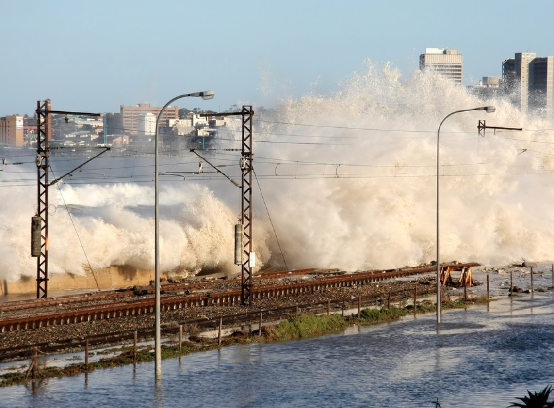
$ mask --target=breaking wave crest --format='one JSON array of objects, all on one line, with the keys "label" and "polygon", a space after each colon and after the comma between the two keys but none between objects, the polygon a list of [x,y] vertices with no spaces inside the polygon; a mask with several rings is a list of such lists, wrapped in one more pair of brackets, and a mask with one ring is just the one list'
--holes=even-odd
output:
[{"label": "breaking wave crest", "polygon": [[[288,268],[333,267],[348,269],[392,268],[429,262],[435,259],[436,175],[437,124],[451,111],[495,104],[497,111],[488,115],[483,111],[459,113],[449,118],[441,127],[441,259],[498,264],[530,259],[538,261],[552,259],[554,210],[550,204],[554,199],[554,189],[548,187],[554,164],[552,124],[541,119],[523,116],[505,100],[479,101],[464,90],[434,75],[417,72],[405,80],[390,66],[377,67],[368,61],[363,70],[342,83],[332,95],[310,95],[282,101],[275,109],[257,111],[254,117],[254,165]],[[94,268],[120,264],[152,269],[154,262],[153,187],[130,183],[110,185],[73,185],[66,183],[49,193],[52,204],[49,251],[51,272],[82,272],[83,264],[90,262]],[[238,214],[232,208],[230,194],[219,190],[218,185],[200,182],[161,185],[161,269],[196,273],[203,269],[238,272],[233,263],[233,228]],[[1,201],[0,278],[34,275],[36,260],[29,255],[29,219],[33,212],[35,188],[11,187],[9,197]],[[258,262],[283,267],[282,257],[255,184],[254,195],[255,224],[254,241]],[[524,132],[487,132],[485,138],[477,136],[478,119],[491,126],[523,127]],[[215,147],[235,147],[241,131],[239,125],[230,127],[231,138],[222,137]],[[228,171],[238,174],[238,159]],[[216,163],[223,158],[216,152],[210,156]],[[81,244],[85,248],[88,260],[82,255]],[[72,218],[62,209],[66,203]]]}]

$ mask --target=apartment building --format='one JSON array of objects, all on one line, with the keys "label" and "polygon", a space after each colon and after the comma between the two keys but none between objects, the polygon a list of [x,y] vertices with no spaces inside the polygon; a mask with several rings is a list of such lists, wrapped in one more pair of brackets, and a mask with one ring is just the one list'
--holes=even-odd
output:
[{"label": "apartment building", "polygon": [[143,113],[138,118],[138,135],[143,136],[150,137],[155,135],[155,130],[156,116],[151,113]]},{"label": "apartment building", "polygon": [[23,116],[15,115],[11,115],[0,118],[0,144],[12,146],[16,147],[20,147],[24,145],[24,120]]},{"label": "apartment building", "polygon": [[454,49],[432,48],[425,48],[425,54],[420,54],[420,69],[423,71],[431,70],[444,77],[452,81],[458,85],[462,85],[463,77],[463,55],[458,53],[458,51]]},{"label": "apartment building", "polygon": [[[138,105],[132,106],[128,106],[120,105],[120,113],[122,118],[122,122],[125,134],[140,135],[139,128],[139,120],[141,116],[149,113],[157,117],[163,107],[154,107],[147,103],[139,103]],[[162,116],[160,119],[160,126],[167,127],[170,119],[179,119],[179,113],[178,115],[179,108],[176,106],[172,107],[167,107],[164,111]]]}]

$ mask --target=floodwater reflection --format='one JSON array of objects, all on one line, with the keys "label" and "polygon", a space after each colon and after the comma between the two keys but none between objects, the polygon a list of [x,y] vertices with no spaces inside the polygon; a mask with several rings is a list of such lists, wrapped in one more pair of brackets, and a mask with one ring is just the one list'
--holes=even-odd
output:
[{"label": "floodwater reflection", "polygon": [[194,354],[177,359],[164,360],[162,383],[158,388],[154,383],[154,363],[103,370],[90,373],[84,385],[82,378],[51,379],[38,389],[22,387],[3,388],[0,406],[10,407],[47,406],[82,408],[105,405],[130,408],[151,407],[328,407],[434,407],[438,397],[442,408],[457,407],[506,407],[528,389],[538,391],[554,381],[554,361],[551,357],[554,350],[554,302],[549,292],[516,299],[502,299],[491,303],[490,307],[478,306],[465,310],[445,311],[439,329],[433,315],[408,316],[399,322],[366,327],[351,327],[342,334],[284,343],[237,346]]}]

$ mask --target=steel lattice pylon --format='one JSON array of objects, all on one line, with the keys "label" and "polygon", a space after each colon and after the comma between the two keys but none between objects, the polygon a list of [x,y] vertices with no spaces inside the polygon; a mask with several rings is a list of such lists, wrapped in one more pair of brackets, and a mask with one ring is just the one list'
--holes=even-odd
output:
[{"label": "steel lattice pylon", "polygon": [[[102,116],[98,113],[63,111],[57,111],[51,110],[51,101],[48,98],[44,101],[38,101],[36,110],[37,128],[37,152],[36,159],[38,195],[36,214],[32,221],[31,255],[37,258],[37,298],[48,298],[48,204],[48,187],[58,182],[66,176],[70,175],[71,171],[49,183],[48,177],[49,169],[49,150],[48,143],[51,136],[51,114],[57,114],[72,115],[95,116]],[[38,237],[35,241],[35,228],[40,229],[40,243]],[[82,167],[82,166],[98,156],[96,155],[72,171]],[[109,149],[105,149],[101,154]]]},{"label": "steel lattice pylon", "polygon": [[[242,172],[241,195],[242,199],[240,220],[243,232],[242,248],[243,254],[241,268],[241,303],[244,305],[252,305],[253,297],[253,277],[254,259],[252,259],[253,249],[253,241],[252,226],[253,216],[252,201],[253,155],[252,151],[253,119],[254,112],[251,105],[243,105],[242,110],[237,112],[210,113],[200,115],[205,117],[222,116],[236,116],[240,115],[242,119],[242,140],[240,165]],[[231,178],[223,173],[207,161],[217,172],[222,174],[234,184],[238,186]],[[206,159],[195,153],[204,160]]]},{"label": "steel lattice pylon", "polygon": [[242,184],[241,188],[242,194],[241,219],[244,233],[243,249],[245,257],[242,264],[242,271],[241,300],[242,304],[252,304],[253,270],[251,263],[251,254],[253,249],[252,240],[252,217],[253,213],[252,208],[252,162],[253,158],[252,149],[252,125],[254,112],[251,106],[243,106],[242,111],[242,154],[241,158],[242,180]]},{"label": "steel lattice pylon", "polygon": [[37,154],[36,158],[38,187],[37,215],[41,220],[41,234],[40,253],[37,259],[37,298],[46,298],[48,291],[48,192],[48,181],[49,159],[48,141],[50,134],[50,99],[43,101],[38,101],[36,113],[37,119]]}]

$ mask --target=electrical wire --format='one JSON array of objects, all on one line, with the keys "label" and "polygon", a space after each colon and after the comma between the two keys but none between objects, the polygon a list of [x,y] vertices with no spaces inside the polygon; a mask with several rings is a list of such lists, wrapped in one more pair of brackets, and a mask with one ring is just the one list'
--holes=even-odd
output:
[{"label": "electrical wire", "polygon": [[[84,245],[79,234],[72,216],[70,212],[59,184],[57,186],[65,208],[68,214],[78,239],[84,255],[87,261],[88,265],[90,269],[97,286],[98,292],[101,292],[99,285],[95,272],[90,262],[87,254],[85,250]],[[53,177],[55,177],[54,172],[50,166],[50,170],[52,173]]]},{"label": "electrical wire", "polygon": [[[426,164],[417,165],[409,164],[381,165],[337,162],[323,162],[282,159],[273,157],[260,157],[257,162],[263,165],[276,166],[283,165],[308,167],[313,166],[327,166],[332,167],[390,169],[398,170],[416,168],[435,168],[434,164],[424,165]],[[78,172],[83,176],[78,176],[72,175],[71,182],[83,180],[93,181],[108,180],[136,180],[142,178],[150,179],[153,175],[149,174],[115,175],[107,175],[102,173],[99,175],[92,172]],[[474,162],[472,163],[461,163],[441,164],[440,168],[452,168],[476,166],[489,165],[494,163],[486,162]],[[229,156],[234,158],[219,157],[215,160],[236,163],[230,166],[238,166],[237,155],[223,153],[221,156]],[[5,183],[10,184],[34,180],[30,178],[17,178],[9,180],[0,180],[0,183]],[[134,168],[130,166],[92,168],[91,171],[95,172],[103,169]],[[166,165],[173,168],[180,163],[175,163]],[[213,165],[216,167],[227,167],[230,165]],[[16,174],[30,174],[33,172],[20,172]],[[301,174],[300,176],[312,175],[312,172],[307,174]],[[134,166],[137,167],[152,167],[149,165],[145,166]],[[341,177],[345,177],[349,174],[342,174]],[[185,164],[191,164],[197,162],[188,162]]]},{"label": "electrical wire", "polygon": [[[428,178],[432,177],[435,178],[437,174],[406,174],[384,175],[376,175],[370,176],[366,175],[344,174],[326,174],[280,175],[269,174],[259,175],[259,179],[266,180],[315,180],[334,179],[338,180],[355,179],[359,180],[382,179]],[[152,179],[147,180],[119,181],[114,181],[103,179],[99,182],[92,179],[88,181],[76,181],[68,180],[64,183],[70,185],[113,185],[134,183],[132,184],[153,183]],[[166,179],[166,182],[199,181],[204,182],[213,181],[219,182],[227,180],[221,176],[199,177],[176,177]],[[497,176],[497,174],[487,173],[468,173],[464,174],[440,174],[442,178],[462,177],[464,178]],[[554,170],[545,170],[537,172],[508,172],[504,174],[507,176],[530,175],[549,175],[554,173]],[[28,183],[26,184],[18,184],[0,185],[0,188],[27,187],[36,187],[36,184]]]},{"label": "electrical wire", "polygon": [[[382,165],[339,163],[308,162],[265,157],[259,157],[258,163],[277,166],[281,164],[293,164],[297,166],[312,166],[319,165],[341,167],[392,168],[396,169],[426,167],[434,167],[434,165],[412,165],[408,164],[398,165]],[[374,131],[416,133],[434,133],[436,131],[400,129],[386,129],[306,124],[261,120],[259,122],[296,126],[302,126],[318,128],[327,128]],[[150,182],[150,180],[138,180],[138,178],[152,177],[150,175],[134,174],[130,176],[117,176],[105,175],[96,178],[93,174],[84,172],[87,177],[73,177],[67,184],[86,184],[78,180],[98,181],[98,183],[124,183],[128,181],[107,181],[109,180],[126,178],[135,182]],[[254,140],[255,143],[275,143],[280,144],[309,145],[314,144],[331,146],[344,145],[349,146],[358,144],[352,144],[304,142],[293,142],[264,140],[258,141]],[[352,139],[356,137],[344,136],[326,136],[289,134],[281,133],[276,135],[287,137],[333,138]],[[141,165],[139,166],[120,166],[104,167],[91,169],[91,171],[120,169],[144,167],[148,168],[154,165]],[[501,136],[495,133],[497,137],[511,141],[550,144],[554,144],[554,142],[525,140]],[[346,175],[337,173],[333,175],[322,175],[323,178],[333,177],[338,178],[369,177],[382,177],[380,176]],[[492,163],[459,163],[441,165],[441,167],[452,167],[480,165],[487,165]],[[12,180],[1,180],[0,183],[8,183],[12,186],[16,183],[31,181],[26,179],[16,179]],[[161,153],[163,154],[178,153],[188,149],[169,149]],[[181,157],[180,162],[166,165],[172,169],[180,165],[193,164],[188,162],[183,163]],[[217,138],[216,140],[241,142],[238,139]],[[127,150],[138,154],[151,155],[154,153]],[[422,175],[395,175],[394,177],[410,176],[418,177]],[[226,161],[232,160],[219,157],[215,160]],[[235,158],[235,155],[219,153],[219,156],[227,155]],[[309,173],[297,177],[312,177]],[[470,132],[443,132],[447,133],[463,133],[467,134]],[[59,156],[55,163],[63,162]],[[230,149],[209,149],[214,150],[232,150]],[[137,155],[131,155],[135,160],[137,159]],[[539,129],[532,129],[531,131],[542,131]],[[543,131],[549,131],[554,129],[543,129]],[[65,161],[76,160],[66,158]],[[204,176],[197,180],[205,180]],[[283,177],[276,174],[275,177]]]},{"label": "electrical wire", "polygon": [[[342,126],[328,125],[305,124],[288,122],[274,121],[262,120],[258,120],[258,122],[279,124],[283,125],[305,127],[328,128],[334,129],[355,130],[369,131],[390,132],[417,133],[429,133],[436,134],[437,130],[424,130],[402,129],[371,128]],[[468,132],[462,131],[444,131],[443,133],[466,133]]]},{"label": "electrical wire", "polygon": [[502,139],[510,141],[524,142],[529,143],[549,144],[554,144],[554,140],[553,142],[545,141],[541,141],[529,140],[512,138],[508,137],[500,136],[497,134],[496,136]]},{"label": "electrical wire", "polygon": [[259,189],[262,200],[266,209],[266,211],[274,233],[275,235],[276,241],[282,257],[286,270],[289,270],[280,242],[277,235],[275,227],[269,212],[268,207],[266,202],[256,173],[253,167],[252,166],[252,170],[255,176],[256,181]]}]

